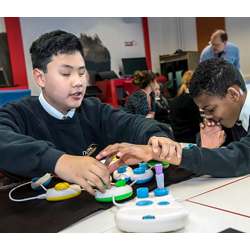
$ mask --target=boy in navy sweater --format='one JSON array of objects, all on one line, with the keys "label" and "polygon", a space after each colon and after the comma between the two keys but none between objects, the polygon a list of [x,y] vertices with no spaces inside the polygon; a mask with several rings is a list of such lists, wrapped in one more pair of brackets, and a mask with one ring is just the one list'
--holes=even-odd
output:
[{"label": "boy in navy sweater", "polygon": [[[125,142],[141,144],[145,144],[160,137],[168,137],[170,131],[165,131],[165,127],[153,120],[134,115],[128,114],[122,111],[116,110],[94,98],[84,98],[87,82],[87,73],[83,56],[83,49],[79,39],[73,34],[58,30],[44,34],[33,43],[30,50],[33,67],[33,75],[36,82],[42,91],[39,97],[29,97],[15,103],[9,104],[0,109],[0,170],[23,177],[30,177],[41,176],[48,172],[54,173],[59,177],[67,181],[78,184],[90,193],[94,194],[93,186],[104,192],[104,184],[110,186],[109,172],[107,167],[94,158],[87,155],[89,146],[93,144],[98,145],[96,153],[111,144]],[[179,145],[172,141],[174,148],[176,145],[176,150],[180,150]]]}]

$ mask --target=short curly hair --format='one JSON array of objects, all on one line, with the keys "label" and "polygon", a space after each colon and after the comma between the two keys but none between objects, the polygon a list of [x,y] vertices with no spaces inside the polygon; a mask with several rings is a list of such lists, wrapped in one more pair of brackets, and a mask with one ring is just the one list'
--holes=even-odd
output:
[{"label": "short curly hair", "polygon": [[133,76],[133,81],[134,85],[135,85],[141,88],[142,89],[146,88],[151,82],[155,80],[155,74],[151,71],[143,70],[145,71],[136,71]]},{"label": "short curly hair", "polygon": [[244,91],[246,91],[246,87],[245,82],[241,74],[235,66],[228,62],[223,59],[218,58],[215,58],[204,61],[199,64],[194,73],[192,77],[189,89],[191,97],[195,98],[203,94],[213,96],[217,96],[224,97],[226,94],[229,87],[233,85],[237,85]]},{"label": "short curly hair", "polygon": [[83,49],[79,38],[73,34],[65,31],[60,30],[56,30],[51,32],[43,34],[36,40],[32,44],[29,51],[30,51],[33,69],[37,68],[41,70],[46,73],[47,71],[47,65],[51,60],[53,55],[64,54],[72,54],[76,52],[80,52],[83,57]]}]

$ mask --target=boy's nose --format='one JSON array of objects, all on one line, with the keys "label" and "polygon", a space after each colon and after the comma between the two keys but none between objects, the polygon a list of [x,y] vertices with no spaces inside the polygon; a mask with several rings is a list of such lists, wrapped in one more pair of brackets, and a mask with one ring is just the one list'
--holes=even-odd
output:
[{"label": "boy's nose", "polygon": [[82,87],[83,86],[83,82],[82,79],[78,78],[80,79],[74,79],[72,82],[72,86],[75,87]]},{"label": "boy's nose", "polygon": [[81,86],[82,84],[82,82],[80,81],[77,82],[76,81],[74,85],[77,86]]}]

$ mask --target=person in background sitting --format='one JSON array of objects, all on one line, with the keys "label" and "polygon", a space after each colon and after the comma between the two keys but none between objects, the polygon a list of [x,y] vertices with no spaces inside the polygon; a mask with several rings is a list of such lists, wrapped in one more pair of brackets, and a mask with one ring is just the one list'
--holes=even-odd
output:
[{"label": "person in background sitting", "polygon": [[157,82],[155,85],[154,91],[155,97],[156,106],[155,117],[156,120],[161,122],[169,124],[169,106],[168,101],[163,95],[161,90],[162,88],[162,86]]},{"label": "person in background sitting", "polygon": [[170,113],[169,114],[170,123],[172,127],[175,139],[179,142],[196,143],[196,134],[199,132],[201,119],[199,110],[189,93],[189,87],[193,72],[191,70],[187,70],[183,75],[180,87],[175,98],[169,102]]},{"label": "person in background sitting", "polygon": [[135,114],[139,114],[144,116],[147,118],[154,118],[155,116],[155,99],[154,90],[156,83],[155,76],[153,72],[149,71],[136,71],[134,74],[133,79],[133,83],[140,88],[140,89],[135,92],[131,95],[129,96],[126,104],[124,110],[129,113]]}]

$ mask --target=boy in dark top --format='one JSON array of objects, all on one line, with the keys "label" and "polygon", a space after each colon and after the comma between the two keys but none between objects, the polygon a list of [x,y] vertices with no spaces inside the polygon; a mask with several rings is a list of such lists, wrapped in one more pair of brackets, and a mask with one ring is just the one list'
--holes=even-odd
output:
[{"label": "boy in dark top", "polygon": [[[169,135],[157,122],[116,110],[94,98],[87,98],[83,100],[87,82],[87,76],[83,54],[83,49],[79,40],[75,35],[57,30],[43,35],[33,43],[30,49],[33,67],[33,75],[36,82],[42,91],[39,97],[29,97],[15,103],[9,104],[0,109],[0,170],[25,177],[41,176],[48,172],[54,173],[59,177],[67,181],[78,184],[90,193],[94,193],[93,186],[104,192],[104,184],[110,186],[109,172],[107,167],[94,158],[87,155],[89,146],[94,143],[98,145],[97,152],[111,144],[118,142],[125,142],[141,144],[146,144],[150,141],[155,140],[158,136],[165,137]],[[174,145],[178,146],[174,141]]]},{"label": "boy in dark top", "polygon": [[[226,146],[213,149],[201,148],[195,146],[189,149],[183,149],[181,156],[179,158],[175,151],[169,151],[168,156],[164,159],[199,175],[206,174],[217,177],[231,177],[244,175],[250,173],[250,128],[249,124],[250,112],[250,95],[246,88],[245,84],[240,72],[231,64],[221,59],[211,59],[201,63],[197,68],[192,78],[190,88],[190,93],[198,107],[202,110],[207,120],[213,121],[214,123],[231,129],[232,137],[233,141]],[[155,148],[159,151],[159,146],[162,146],[161,150],[164,149],[165,138],[161,138],[158,144],[153,145],[153,151],[151,151],[150,146],[136,145],[130,146],[126,144],[115,145],[100,153],[97,158],[106,156],[110,154],[118,154],[120,162],[117,162],[111,166],[114,170],[121,162],[131,163],[130,162],[136,163],[138,161],[149,160],[153,158],[157,159],[157,155],[153,155]],[[211,140],[220,142],[221,138],[221,130],[219,129],[214,133],[212,137],[204,136],[205,140]],[[206,142],[203,144],[211,144]],[[216,145],[218,143],[211,143]]]}]

